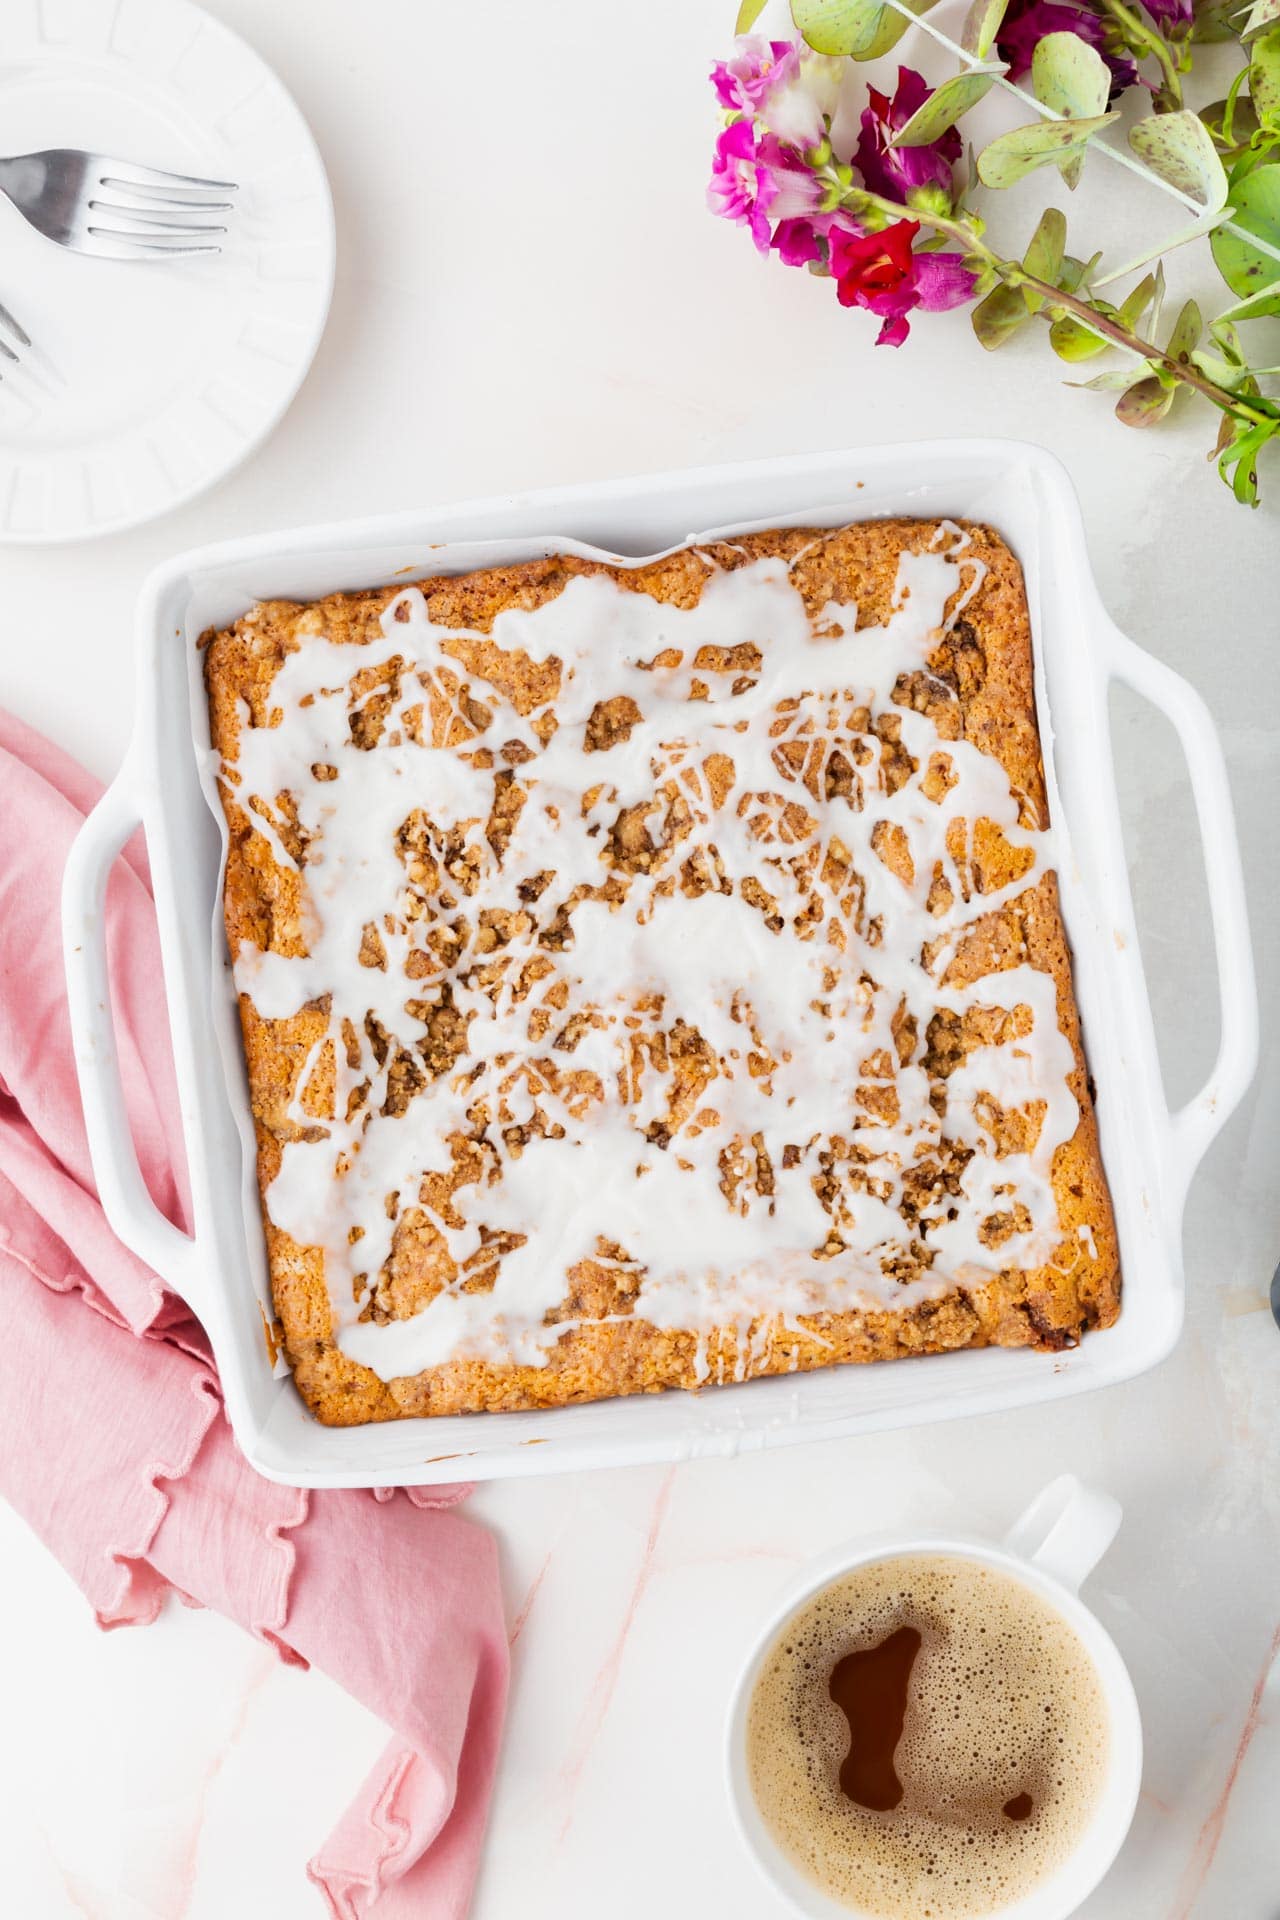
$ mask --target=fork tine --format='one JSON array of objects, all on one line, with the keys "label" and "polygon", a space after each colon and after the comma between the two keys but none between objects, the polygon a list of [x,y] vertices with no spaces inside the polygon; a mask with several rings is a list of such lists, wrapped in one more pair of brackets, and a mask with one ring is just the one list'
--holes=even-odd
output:
[{"label": "fork tine", "polygon": [[[7,309],[0,303],[0,324],[7,328],[12,337],[24,348],[32,345],[31,338]],[[5,347],[5,351],[11,359],[18,357]],[[0,340],[0,347],[5,344]]]},{"label": "fork tine", "polygon": [[103,156],[99,161],[99,182],[104,185],[115,184],[158,190],[189,190],[226,193],[238,191],[238,183],[153,169]]},{"label": "fork tine", "polygon": [[[103,175],[96,185],[102,191],[125,196],[139,205],[167,206],[200,210],[230,210],[235,202],[227,197],[218,198],[203,190],[154,187],[148,184],[125,180],[116,175]],[[224,194],[237,189],[225,189]]]},{"label": "fork tine", "polygon": [[[155,204],[136,206],[94,199],[89,201],[88,209],[91,214],[115,219],[120,227],[131,231],[148,229],[162,234],[168,232],[184,232],[188,234],[226,233],[226,225],[194,221],[189,207],[185,212],[178,209],[167,210]],[[217,207],[197,211],[220,211]]]},{"label": "fork tine", "polygon": [[102,240],[114,240],[162,245],[172,242],[199,241],[226,234],[226,228],[218,225],[193,224],[173,225],[161,224],[88,222],[85,230],[91,237]]},{"label": "fork tine", "polygon": [[177,232],[164,238],[91,227],[86,230],[99,255],[124,259],[150,255],[157,258],[170,258],[201,254],[219,254],[222,250],[218,244],[191,244],[187,236]]},{"label": "fork tine", "polygon": [[12,339],[20,341],[23,351],[17,351],[0,335],[0,393],[30,408],[43,400],[56,399],[65,382],[6,309],[0,306],[0,314],[12,327]]},{"label": "fork tine", "polygon": [[31,338],[6,307],[0,304],[0,381],[5,382],[5,391],[10,394],[18,394],[30,405],[33,391],[45,398],[55,398],[66,385],[65,379],[46,353],[34,344]]}]

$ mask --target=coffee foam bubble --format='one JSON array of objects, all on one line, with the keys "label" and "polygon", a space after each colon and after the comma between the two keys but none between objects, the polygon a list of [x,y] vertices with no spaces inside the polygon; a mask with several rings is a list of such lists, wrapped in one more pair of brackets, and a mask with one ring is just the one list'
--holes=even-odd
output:
[{"label": "coffee foam bubble", "polygon": [[[901,1556],[857,1568],[813,1597],[783,1628],[767,1655],[747,1713],[747,1755],[752,1791],[774,1840],[793,1863],[835,1901],[883,1920],[977,1920],[1025,1896],[1062,1864],[1083,1835],[1098,1802],[1109,1757],[1108,1711],[1095,1666],[1075,1630],[1033,1588],[997,1569],[951,1555]],[[850,1741],[848,1721],[827,1692],[832,1670],[848,1653],[876,1647],[904,1625],[918,1629],[922,1641],[911,1672],[903,1731],[893,1759],[904,1796],[891,1812],[871,1812],[842,1793],[838,1775]],[[1029,1818],[1010,1819],[1003,1807],[1027,1793],[1035,1804]]]}]

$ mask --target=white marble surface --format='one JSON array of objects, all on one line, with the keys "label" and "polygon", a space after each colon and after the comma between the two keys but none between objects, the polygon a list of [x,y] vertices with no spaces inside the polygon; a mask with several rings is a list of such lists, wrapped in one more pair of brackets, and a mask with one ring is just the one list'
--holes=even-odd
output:
[{"label": "white marble surface", "polygon": [[[950,432],[1028,433],[1061,453],[1081,490],[1100,586],[1121,626],[1201,685],[1222,726],[1243,824],[1264,993],[1265,1068],[1198,1180],[1187,1215],[1189,1327],[1175,1356],[1144,1380],[1055,1408],[752,1458],[486,1488],[471,1511],[499,1533],[515,1648],[511,1722],[477,1902],[477,1920],[765,1917],[778,1909],[731,1836],[718,1773],[722,1712],[738,1659],[774,1589],[804,1557],[859,1529],[943,1522],[999,1531],[1041,1482],[1066,1466],[1118,1493],[1128,1519],[1088,1594],[1132,1663],[1150,1742],[1144,1797],[1131,1839],[1086,1920],[1278,1920],[1280,1877],[1274,1813],[1280,1776],[1280,1338],[1265,1311],[1265,1285],[1280,1248],[1276,870],[1280,698],[1274,589],[1280,469],[1262,516],[1238,511],[1202,465],[1203,418],[1140,437],[1108,422],[1105,401],[1061,386],[1040,342],[987,361],[957,318],[924,324],[895,358],[808,277],[765,266],[699,205],[711,122],[701,74],[733,11],[731,0],[655,0],[641,23],[597,0],[490,0],[484,8],[390,0],[356,11],[340,0],[216,0],[214,10],[252,39],[295,91],[325,150],[338,203],[340,264],[334,315],[312,376],[282,428],[250,467],[177,517],[104,544],[49,554],[0,550],[0,698],[108,775],[130,726],[130,608],[144,570],[175,548],[254,528],[646,468]],[[0,1906],[17,1920],[304,1920],[321,1910],[302,1866],[381,1745],[381,1729],[322,1677],[290,1671],[219,1618],[174,1608],[151,1630],[100,1635],[70,1582],[12,1515],[0,1515],[0,1625],[6,1737],[0,1749]],[[1171,1094],[1191,1091],[1212,1055],[1215,1021],[1188,786],[1162,722],[1126,701],[1116,726],[1139,907]]]}]

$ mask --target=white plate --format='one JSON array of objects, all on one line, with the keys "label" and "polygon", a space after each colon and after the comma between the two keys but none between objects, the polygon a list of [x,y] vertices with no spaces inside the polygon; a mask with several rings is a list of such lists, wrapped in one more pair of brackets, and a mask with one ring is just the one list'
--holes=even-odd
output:
[{"label": "white plate", "polygon": [[[136,729],[124,766],[73,844],[64,879],[64,936],[72,1027],[95,1178],[111,1227],[194,1308],[210,1336],[233,1429],[250,1462],[269,1477],[314,1486],[422,1484],[724,1453],[1050,1401],[1136,1375],[1169,1352],[1184,1319],[1181,1212],[1197,1164],[1249,1084],[1257,1054],[1257,1010],[1242,875],[1224,763],[1207,709],[1189,684],[1115,631],[1092,581],[1077,504],[1063,469],[1043,450],[1013,442],[956,441],[809,456],[578,487],[246,539],[172,560],[151,576],[139,600]],[[532,1412],[463,1415],[329,1429],[310,1418],[288,1375],[272,1372],[262,1332],[267,1273],[237,1007],[219,904],[225,822],[206,782],[210,743],[197,637],[263,598],[314,598],[340,587],[523,559],[576,541],[631,559],[755,525],[818,524],[905,514],[985,519],[1007,536],[1025,571],[1036,660],[1036,692],[1062,899],[1120,1244],[1125,1301],[1117,1324],[1059,1355],[991,1348]],[[1107,694],[1117,679],[1158,705],[1174,726],[1186,756],[1202,837],[1218,960],[1220,1048],[1207,1082],[1176,1114],[1167,1111],[1132,907],[1110,749]],[[154,887],[192,1196],[194,1238],[181,1235],[151,1204],[133,1152],[116,1060],[103,914],[108,871],[140,822],[144,825]]]},{"label": "white plate", "polygon": [[282,416],[311,363],[327,316],[334,270],[333,214],[324,168],[306,123],[278,80],[246,44],[188,0],[5,0],[0,37],[0,149],[8,154],[72,145],[153,166],[240,183],[222,254],[183,262],[115,262],[73,253],[42,238],[0,196],[0,297],[41,350],[38,381],[0,382],[0,541],[47,542],[104,534],[163,514],[216,482],[258,446]]}]

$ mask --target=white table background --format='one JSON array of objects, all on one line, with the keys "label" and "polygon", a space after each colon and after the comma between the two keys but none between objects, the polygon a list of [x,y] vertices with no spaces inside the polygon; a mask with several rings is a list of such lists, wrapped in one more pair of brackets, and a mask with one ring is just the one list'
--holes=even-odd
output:
[{"label": "white table background", "polygon": [[[901,353],[875,350],[866,316],[841,313],[828,286],[758,261],[747,239],[705,215],[701,193],[714,124],[703,73],[731,24],[733,0],[658,0],[643,12],[597,0],[488,0],[482,8],[419,0],[213,0],[277,68],[318,134],[338,203],[339,269],[333,315],[312,374],[281,429],[248,467],[188,510],[133,534],[65,551],[0,550],[0,699],[108,777],[131,727],[131,604],[146,569],[176,549],[249,530],[632,471],[955,432],[1038,437],[1065,458],[1080,491],[1102,593],[1121,626],[1202,687],[1222,728],[1242,822],[1265,1007],[1264,1072],[1198,1179],[1186,1219],[1190,1322],[1175,1357],[1137,1383],[1042,1410],[775,1454],[485,1488],[470,1509],[499,1534],[515,1649],[510,1725],[476,1906],[477,1920],[763,1917],[778,1910],[731,1835],[718,1772],[723,1705],[740,1656],[775,1588],[809,1555],[858,1530],[935,1523],[999,1532],[1045,1479],[1068,1467],[1118,1493],[1126,1525],[1087,1593],[1131,1662],[1150,1742],[1144,1793],[1131,1838],[1086,1920],[1276,1920],[1280,1912],[1280,1578],[1280,1339],[1265,1310],[1265,1284],[1280,1250],[1276,822],[1280,664],[1275,605],[1280,459],[1262,515],[1238,510],[1202,462],[1212,423],[1190,411],[1158,434],[1127,433],[1108,420],[1106,398],[1067,390],[1041,339],[986,358],[960,316],[922,321]],[[323,1677],[289,1670],[220,1618],[172,1607],[151,1630],[99,1635],[71,1582],[11,1514],[1,1513],[1,1906],[17,1920],[312,1920],[321,1904],[302,1867],[383,1743],[383,1729]],[[1125,701],[1115,725],[1138,905],[1171,1096],[1193,1090],[1212,1056],[1216,1019],[1188,782],[1162,720]]]}]

